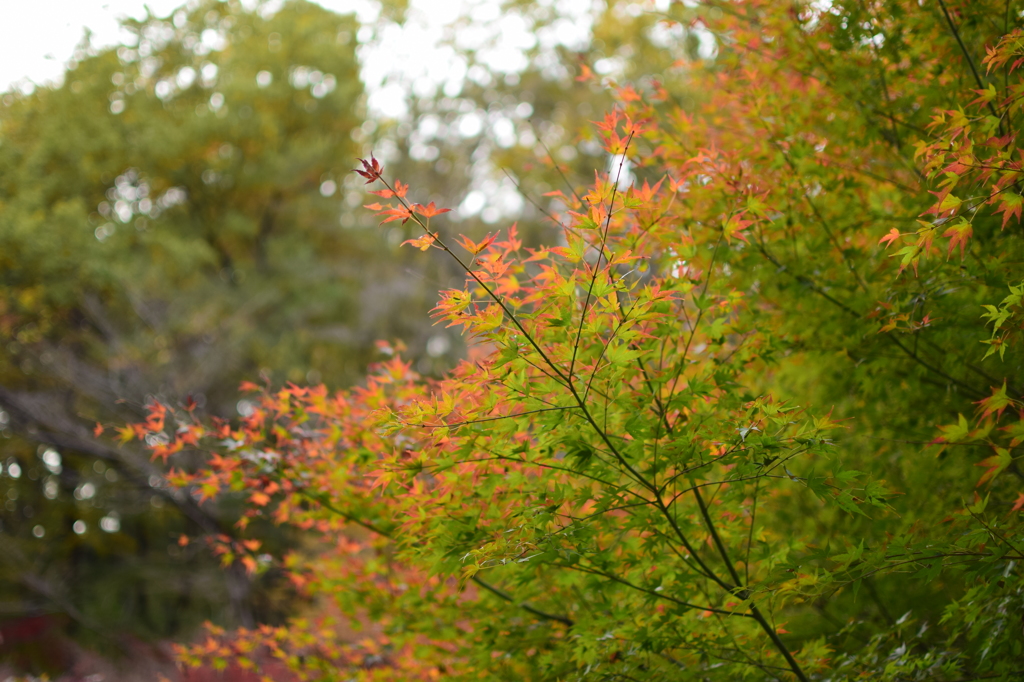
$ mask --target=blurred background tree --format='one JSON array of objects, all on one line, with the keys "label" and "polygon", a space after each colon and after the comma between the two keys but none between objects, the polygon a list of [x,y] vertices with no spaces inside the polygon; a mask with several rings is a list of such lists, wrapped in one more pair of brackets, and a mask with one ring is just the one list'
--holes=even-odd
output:
[{"label": "blurred background tree", "polygon": [[332,197],[356,150],[349,133],[358,123],[362,92],[355,55],[355,21],[301,0],[294,0],[272,13],[237,2],[203,2],[169,16],[125,23],[135,40],[113,50],[82,45],[61,86],[40,88],[30,95],[6,94],[0,112],[0,399],[5,500],[0,583],[7,617],[57,611],[70,617],[69,633],[100,645],[119,631],[169,637],[208,617],[245,624],[273,618],[279,608],[238,569],[221,572],[204,551],[175,544],[186,529],[231,533],[230,512],[199,508],[191,499],[167,491],[157,470],[135,451],[93,436],[91,423],[120,423],[137,416],[150,395],[194,402],[214,415],[235,413],[232,391],[240,379],[273,369],[275,380],[346,379],[360,371],[370,338],[395,332],[382,308],[360,308],[359,290],[378,237],[340,222],[340,203]]}]

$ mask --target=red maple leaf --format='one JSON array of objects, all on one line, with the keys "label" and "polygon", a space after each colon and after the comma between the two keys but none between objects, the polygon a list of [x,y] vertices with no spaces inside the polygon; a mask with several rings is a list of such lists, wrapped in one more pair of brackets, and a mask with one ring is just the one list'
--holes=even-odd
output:
[{"label": "red maple leaf", "polygon": [[363,170],[354,169],[355,172],[366,179],[366,184],[370,184],[375,181],[381,178],[383,168],[371,153],[370,162],[363,159],[357,159],[363,164]]}]

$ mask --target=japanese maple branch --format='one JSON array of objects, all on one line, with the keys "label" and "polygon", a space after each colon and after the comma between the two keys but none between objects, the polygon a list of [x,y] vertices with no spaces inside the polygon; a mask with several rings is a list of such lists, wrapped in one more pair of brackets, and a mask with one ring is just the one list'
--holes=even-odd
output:
[{"label": "japanese maple branch", "polygon": [[[693,493],[714,543],[718,549],[729,573],[739,589],[735,594],[745,600],[749,597],[749,592],[740,579],[739,575],[732,563],[715,525],[711,519],[704,501],[699,489],[695,488]],[[750,609],[752,616],[761,626],[763,630],[772,641],[778,651],[783,655],[795,676],[803,682],[809,682],[808,678],[773,626],[765,618],[757,606],[751,604]]]},{"label": "japanese maple branch", "polygon": [[598,252],[598,258],[594,265],[590,284],[587,291],[587,295],[582,309],[580,322],[576,334],[569,370],[569,376],[571,380],[584,325],[593,291],[600,268],[610,228],[610,224],[614,209],[614,203],[626,156],[634,133],[631,129],[625,144],[613,186],[607,214]]},{"label": "japanese maple branch", "polygon": [[702,611],[707,611],[724,615],[747,618],[754,618],[751,614],[741,612],[729,611],[709,606],[695,604],[681,600],[664,593],[642,587],[611,573],[594,568],[579,565],[553,564],[561,567],[606,578],[634,590],[645,593],[658,599],[669,601],[690,609]]},{"label": "japanese maple branch", "polygon": [[540,347],[534,338],[522,325],[516,316],[501,297],[496,294],[440,237],[430,231],[427,225],[417,216],[408,202],[396,192],[382,176],[377,177],[394,195],[408,212],[410,218],[429,236],[468,274],[482,287],[489,297],[497,303],[516,327],[550,368],[557,374],[560,379],[568,384],[572,383],[571,379],[565,376],[557,366]]},{"label": "japanese maple branch", "polygon": [[533,606],[526,602],[517,601],[514,597],[500,589],[488,583],[477,576],[473,576],[471,580],[478,585],[488,591],[505,601],[513,604],[519,608],[543,619],[561,623],[571,628],[575,624],[573,620],[565,616],[548,613]]},{"label": "japanese maple branch", "polygon": [[[979,89],[984,90],[985,87],[978,71],[971,56],[961,38],[959,31],[953,21],[944,1],[945,0],[938,0],[939,5],[951,31],[974,77],[976,83]],[[999,120],[1000,133],[1002,133],[1003,127],[1003,121],[995,109],[991,101],[987,103],[989,109],[993,116]]]},{"label": "japanese maple branch", "polygon": [[[526,602],[517,601],[507,593],[474,576],[470,579],[475,583],[506,601],[514,604],[519,608],[544,619],[559,622],[569,627],[573,626],[574,622],[566,617],[548,613],[533,606]],[[319,504],[324,508],[346,520],[361,526],[385,538],[393,540],[391,534],[372,523],[363,520],[338,508],[326,500],[323,496],[313,495],[301,489],[299,493],[304,497]]]},{"label": "japanese maple branch", "polygon": [[[815,293],[824,298],[850,315],[858,319],[863,317],[860,313],[841,301],[833,297],[816,284],[812,279],[803,275],[794,273],[767,250],[762,237],[759,241],[759,251],[774,265],[781,271],[785,271],[799,283],[805,285]],[[919,357],[910,349],[905,346],[896,338],[886,333],[885,338],[896,346],[907,356],[928,370],[942,377],[951,383],[957,385],[976,397],[985,397],[984,393],[962,382],[947,374],[940,369],[931,365]]]},{"label": "japanese maple branch", "polygon": [[[693,324],[681,358],[677,363],[677,368],[672,381],[672,386],[668,393],[670,397],[675,394],[678,381],[683,373],[690,348],[707,306],[698,306],[698,312]],[[715,244],[705,281],[699,298],[703,299],[709,287],[717,254],[723,237],[721,234]],[[667,431],[670,435],[673,427],[668,421],[667,415],[662,409],[662,417],[665,421]],[[683,418],[681,414],[679,420]],[[675,424],[678,425],[678,419]]]},{"label": "japanese maple branch", "polygon": [[400,422],[404,426],[432,429],[443,428],[455,428],[463,426],[515,418],[533,414],[555,411],[563,411],[567,410],[578,409],[578,406],[572,405],[567,406],[544,408],[529,410],[514,414],[494,416],[451,423],[432,424]]}]

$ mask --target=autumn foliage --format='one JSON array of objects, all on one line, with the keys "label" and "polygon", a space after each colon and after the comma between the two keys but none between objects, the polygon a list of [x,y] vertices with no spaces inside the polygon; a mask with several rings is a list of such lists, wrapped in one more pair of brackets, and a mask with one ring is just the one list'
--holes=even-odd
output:
[{"label": "autumn foliage", "polygon": [[184,450],[209,453],[199,470],[174,469],[173,480],[199,497],[240,496],[247,502],[242,527],[257,518],[298,527],[318,538],[314,550],[277,559],[263,555],[259,539],[219,543],[222,559],[258,573],[275,561],[314,606],[289,626],[220,634],[183,651],[184,661],[247,661],[256,650],[281,658],[306,679],[670,680],[815,679],[953,680],[1014,678],[1024,667],[1020,445],[1024,440],[1021,370],[1021,156],[1017,131],[1024,99],[1024,45],[1018,3],[917,1],[790,3],[750,0],[674,7],[665,23],[714,39],[716,57],[679,65],[691,83],[686,93],[669,92],[656,76],[632,84],[601,81],[586,67],[578,87],[611,88],[621,103],[595,124],[595,133],[618,163],[583,190],[569,187],[551,197],[557,231],[547,245],[525,245],[514,225],[482,239],[454,235],[438,207],[411,202],[416,194],[370,158],[357,170],[386,202],[368,205],[384,221],[412,222],[422,231],[411,245],[455,260],[466,272],[465,286],[441,291],[433,318],[467,337],[470,356],[440,380],[423,378],[389,345],[362,386],[334,393],[322,386],[248,387],[259,407],[236,423],[202,422],[189,410],[153,405],[151,419],[124,432],[146,438],[169,464]]}]

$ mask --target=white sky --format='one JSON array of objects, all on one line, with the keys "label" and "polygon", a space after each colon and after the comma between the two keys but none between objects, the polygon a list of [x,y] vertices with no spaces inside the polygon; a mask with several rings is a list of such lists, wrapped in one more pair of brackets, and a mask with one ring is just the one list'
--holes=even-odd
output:
[{"label": "white sky", "polygon": [[[0,90],[9,90],[11,85],[23,79],[41,83],[55,79],[63,70],[64,63],[69,60],[86,27],[93,31],[95,45],[109,45],[118,41],[117,17],[127,15],[142,17],[144,1],[140,0],[0,0]],[[157,14],[166,14],[181,4],[181,0],[147,0],[146,4]]]},{"label": "white sky", "polygon": [[[389,116],[403,115],[405,94],[409,83],[455,90],[467,75],[465,62],[450,48],[437,44],[444,28],[463,15],[473,18],[473,27],[461,31],[456,42],[460,48],[479,48],[495,38],[498,45],[482,50],[479,56],[495,71],[512,72],[526,66],[522,51],[531,47],[538,38],[549,46],[555,43],[578,46],[588,38],[590,25],[585,18],[594,0],[539,0],[544,4],[558,2],[560,10],[576,16],[578,21],[560,21],[545,35],[535,36],[518,17],[500,15],[497,0],[411,0],[409,19],[403,27],[389,26],[362,54],[364,82],[370,94],[370,110]],[[92,31],[94,46],[105,46],[119,43],[118,16],[143,17],[147,5],[154,14],[164,17],[183,4],[185,0],[0,0],[0,91],[49,82],[58,78],[86,28]],[[364,25],[373,23],[379,13],[373,0],[316,0],[325,7],[340,12],[355,11]]]}]

